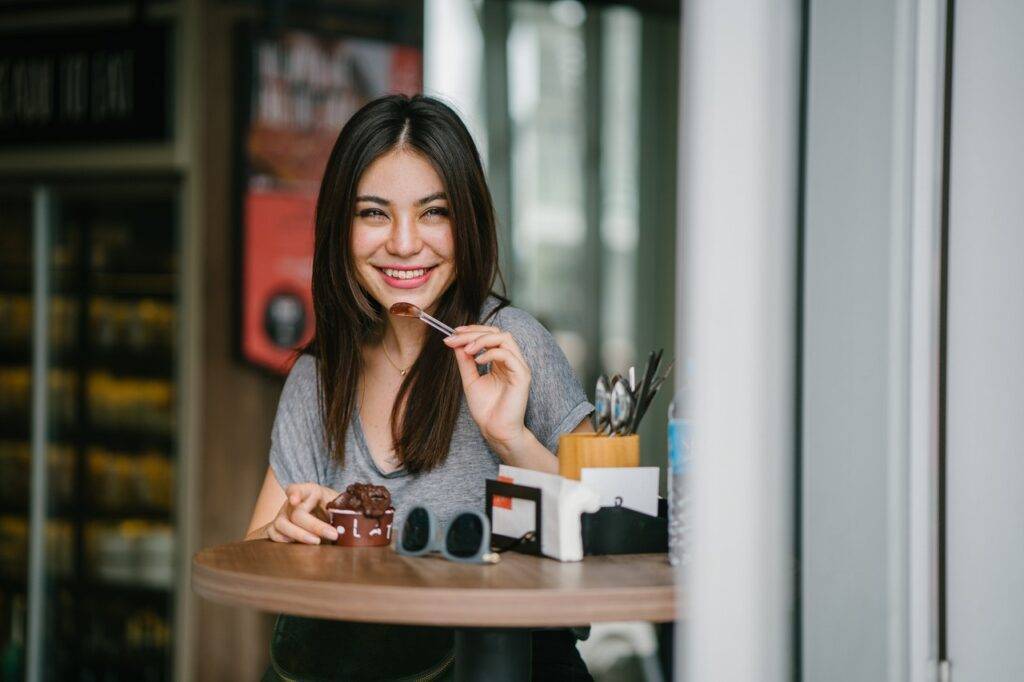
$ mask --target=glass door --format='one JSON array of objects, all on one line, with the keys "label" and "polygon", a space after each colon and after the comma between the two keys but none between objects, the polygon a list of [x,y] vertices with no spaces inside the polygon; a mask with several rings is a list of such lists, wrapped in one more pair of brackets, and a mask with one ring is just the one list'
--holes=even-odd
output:
[{"label": "glass door", "polygon": [[25,191],[0,194],[0,680],[21,679],[24,674],[27,636],[29,485],[31,480],[30,413],[32,303],[31,296],[32,268],[32,195]]},{"label": "glass door", "polygon": [[[136,182],[36,186],[10,197],[2,213],[3,257],[13,259],[0,280],[0,568],[4,577],[2,594],[4,661],[16,680],[18,665],[33,679],[166,679],[171,677],[175,534],[176,405],[175,356],[177,317],[178,199],[174,183]],[[45,377],[45,390],[33,398],[34,377]],[[32,312],[44,306],[45,326]],[[33,267],[46,268],[33,280]]]}]

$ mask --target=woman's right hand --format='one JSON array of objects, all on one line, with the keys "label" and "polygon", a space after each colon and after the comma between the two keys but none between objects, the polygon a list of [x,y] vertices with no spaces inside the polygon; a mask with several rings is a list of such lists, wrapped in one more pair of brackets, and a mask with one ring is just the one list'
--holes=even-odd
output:
[{"label": "woman's right hand", "polygon": [[307,544],[320,544],[322,539],[333,541],[338,538],[337,530],[325,521],[330,517],[326,511],[326,505],[338,496],[337,492],[325,486],[310,482],[291,484],[285,488],[286,500],[274,519],[267,527],[267,535],[270,540],[277,542],[299,542]]}]

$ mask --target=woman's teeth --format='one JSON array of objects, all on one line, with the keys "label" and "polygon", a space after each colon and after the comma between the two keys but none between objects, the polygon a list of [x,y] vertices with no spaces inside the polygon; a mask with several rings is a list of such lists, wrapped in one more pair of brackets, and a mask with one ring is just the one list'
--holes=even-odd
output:
[{"label": "woman's teeth", "polygon": [[397,279],[412,279],[422,277],[428,270],[428,268],[412,270],[398,270],[382,268],[383,272],[390,277]]}]

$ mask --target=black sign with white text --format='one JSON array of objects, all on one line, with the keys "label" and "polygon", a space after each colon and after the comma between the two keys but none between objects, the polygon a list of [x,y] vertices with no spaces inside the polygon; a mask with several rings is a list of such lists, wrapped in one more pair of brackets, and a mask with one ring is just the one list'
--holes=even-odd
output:
[{"label": "black sign with white text", "polygon": [[71,33],[49,32],[44,34],[9,36],[0,39],[0,146],[34,143],[133,141],[155,141],[168,137],[170,116],[170,58],[169,29],[165,27],[116,27]]}]

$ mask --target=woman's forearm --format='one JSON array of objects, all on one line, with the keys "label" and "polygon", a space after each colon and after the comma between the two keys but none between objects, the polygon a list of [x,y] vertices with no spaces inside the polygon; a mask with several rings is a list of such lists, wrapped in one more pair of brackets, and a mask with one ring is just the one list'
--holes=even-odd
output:
[{"label": "woman's forearm", "polygon": [[515,442],[495,445],[495,449],[504,463],[513,466],[550,473],[559,473],[558,458],[542,444],[537,439],[529,429],[524,429],[522,436]]}]

